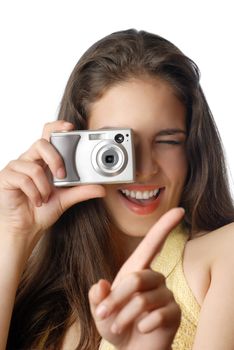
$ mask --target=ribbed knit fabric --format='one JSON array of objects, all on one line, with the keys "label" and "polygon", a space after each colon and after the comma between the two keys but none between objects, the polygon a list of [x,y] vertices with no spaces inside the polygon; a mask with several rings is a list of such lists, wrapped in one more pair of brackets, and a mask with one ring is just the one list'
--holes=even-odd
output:
[{"label": "ribbed knit fabric", "polygon": [[[200,307],[186,281],[183,271],[183,254],[185,245],[188,238],[188,234],[181,224],[170,233],[159,255],[154,260],[151,265],[152,269],[161,273],[165,276],[167,287],[172,291],[177,302],[180,306],[182,314],[181,323],[174,340],[172,347],[173,350],[191,350],[194,340],[200,311]],[[99,350],[114,350],[113,346],[104,340],[102,340]]]},{"label": "ribbed knit fabric", "polygon": [[181,224],[174,230],[173,230],[167,239],[160,254],[153,262],[151,266],[153,270],[160,272],[165,276],[167,286],[173,293],[175,298],[181,309],[182,314],[181,323],[174,340],[172,347],[173,350],[191,350],[193,345],[200,312],[200,307],[187,283],[183,270],[183,256],[184,248],[188,238],[188,234]]}]

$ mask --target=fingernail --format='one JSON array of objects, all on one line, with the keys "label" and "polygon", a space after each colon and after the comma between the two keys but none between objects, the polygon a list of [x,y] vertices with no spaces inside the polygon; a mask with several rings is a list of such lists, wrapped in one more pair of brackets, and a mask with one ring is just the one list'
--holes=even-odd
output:
[{"label": "fingernail", "polygon": [[66,127],[70,127],[74,125],[73,124],[69,122],[65,121],[64,121],[63,125]]},{"label": "fingernail", "polygon": [[66,176],[64,168],[63,169],[62,167],[58,169],[56,173],[56,177],[61,179],[65,178],[65,174]]},{"label": "fingernail", "polygon": [[102,319],[106,317],[107,315],[108,310],[106,305],[101,304],[101,305],[98,306],[96,310],[96,315],[100,318]]}]

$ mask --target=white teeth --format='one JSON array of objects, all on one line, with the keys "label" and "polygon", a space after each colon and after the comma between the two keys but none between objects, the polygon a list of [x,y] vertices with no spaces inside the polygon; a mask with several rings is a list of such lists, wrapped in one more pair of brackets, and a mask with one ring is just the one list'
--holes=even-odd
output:
[{"label": "white teeth", "polygon": [[153,195],[156,196],[160,190],[161,189],[157,189],[153,191]]},{"label": "white teeth", "polygon": [[143,195],[145,194],[139,191],[136,192],[136,197],[134,198],[139,199],[143,199]]},{"label": "white teeth", "polygon": [[149,199],[157,195],[160,189],[156,189],[152,191],[130,191],[126,189],[127,190],[121,190],[122,193],[129,197],[137,199]]}]

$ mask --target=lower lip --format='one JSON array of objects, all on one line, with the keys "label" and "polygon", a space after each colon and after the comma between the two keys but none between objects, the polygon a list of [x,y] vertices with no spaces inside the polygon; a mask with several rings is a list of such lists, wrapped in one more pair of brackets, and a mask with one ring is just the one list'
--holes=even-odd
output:
[{"label": "lower lip", "polygon": [[125,206],[130,210],[135,213],[139,215],[147,215],[152,213],[156,210],[159,205],[160,204],[162,195],[163,195],[164,189],[161,189],[160,192],[159,196],[151,203],[147,204],[140,204],[134,203],[129,200],[124,196],[121,194],[119,194],[120,197]]}]

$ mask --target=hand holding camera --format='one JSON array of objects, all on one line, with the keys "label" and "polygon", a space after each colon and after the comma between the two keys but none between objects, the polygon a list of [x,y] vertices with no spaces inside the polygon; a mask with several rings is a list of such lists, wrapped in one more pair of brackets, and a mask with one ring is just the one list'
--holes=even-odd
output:
[{"label": "hand holding camera", "polygon": [[16,160],[11,161],[0,173],[0,237],[4,242],[10,237],[19,241],[20,237],[25,243],[25,249],[32,250],[38,240],[44,231],[54,223],[62,214],[67,209],[74,204],[92,198],[105,196],[105,192],[103,187],[99,185],[82,186],[78,186],[71,188],[57,188],[52,185],[47,175],[48,168],[55,178],[57,176],[62,178],[65,174],[64,163],[60,155],[49,141],[50,135],[54,130],[69,131],[73,130],[73,125],[62,121],[56,121],[45,125],[41,139],[37,141],[24,153]]}]

